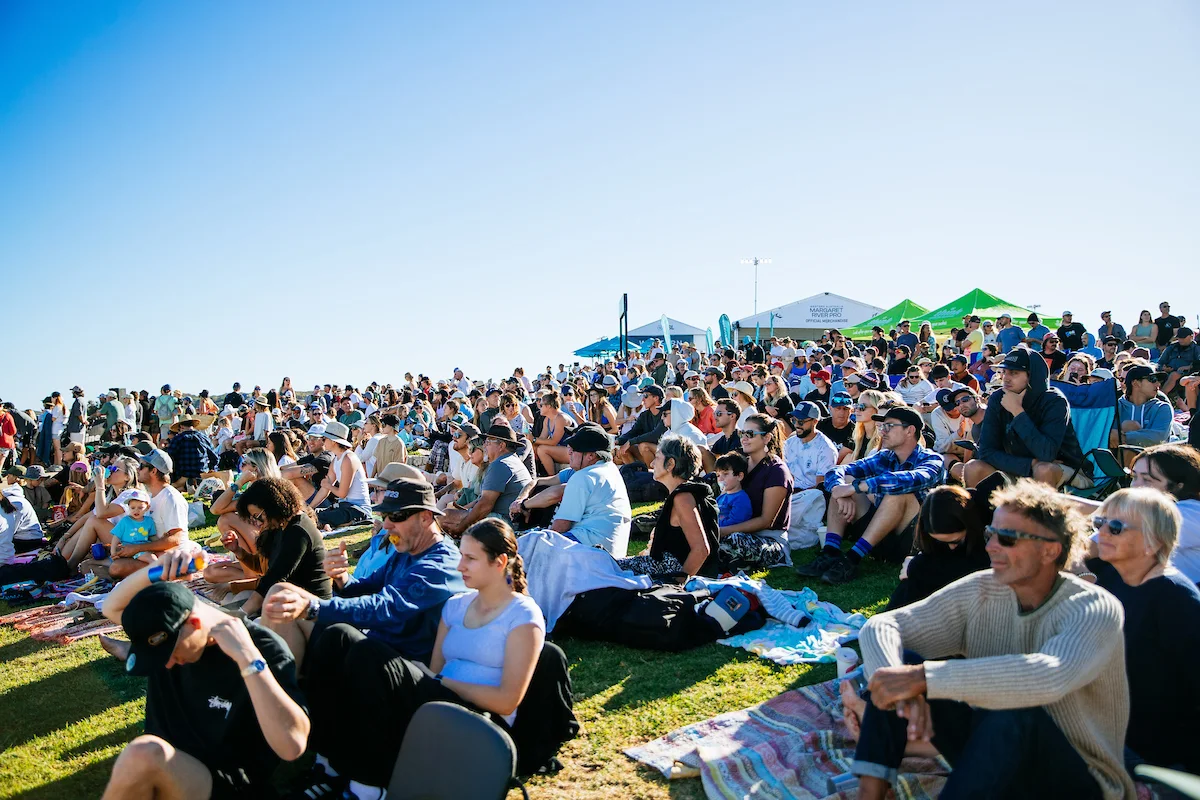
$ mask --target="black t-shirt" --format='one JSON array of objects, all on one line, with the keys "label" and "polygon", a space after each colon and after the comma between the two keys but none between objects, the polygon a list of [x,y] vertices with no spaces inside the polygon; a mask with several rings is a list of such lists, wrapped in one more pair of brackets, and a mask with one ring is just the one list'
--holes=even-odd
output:
[{"label": "black t-shirt", "polygon": [[225,396],[224,403],[231,406],[236,409],[246,404],[245,403],[245,399],[241,393],[232,391]]},{"label": "black t-shirt", "polygon": [[[236,663],[214,644],[196,662],[158,671],[148,677],[144,732],[163,738],[177,748],[200,760],[213,771],[214,783],[229,775],[233,786],[266,783],[280,760],[264,739],[245,681]],[[254,622],[245,621],[251,637],[281,688],[304,709],[306,704],[297,683],[294,659],[283,638]]]},{"label": "black t-shirt", "polygon": [[733,451],[742,453],[742,446],[740,437],[736,430],[731,436],[727,437],[723,435],[712,444],[709,449],[716,456],[720,456]]},{"label": "black t-shirt", "polygon": [[1046,361],[1048,365],[1051,379],[1057,379],[1058,374],[1066,364],[1068,360],[1067,356],[1060,349],[1050,354],[1043,353],[1043,357]]},{"label": "black t-shirt", "polygon": [[910,360],[906,358],[897,358],[892,361],[887,370],[888,376],[904,375],[910,369],[912,365]]},{"label": "black t-shirt", "polygon": [[834,426],[831,418],[825,418],[818,422],[818,430],[826,436],[839,447],[852,447],[852,439],[855,426],[852,422],[848,422],[846,426],[839,429]]},{"label": "black t-shirt", "polygon": [[1087,330],[1080,322],[1074,322],[1070,325],[1064,325],[1059,327],[1057,334],[1061,341],[1064,348],[1073,351],[1081,349],[1085,346]]},{"label": "black t-shirt", "polygon": [[729,393],[722,385],[718,385],[709,393],[713,400],[726,399],[730,397]]},{"label": "black t-shirt", "polygon": [[267,570],[259,580],[255,592],[264,597],[271,587],[280,582],[288,582],[308,591],[323,599],[332,597],[331,580],[324,567],[325,550],[322,538],[313,520],[301,512],[284,530],[267,530],[260,535],[258,543],[259,550],[266,555]]},{"label": "black t-shirt", "polygon": [[1175,337],[1175,332],[1182,324],[1180,320],[1173,315],[1166,315],[1153,320],[1158,327],[1156,342],[1157,349],[1162,349],[1173,341]]},{"label": "black t-shirt", "polygon": [[333,455],[327,451],[323,450],[314,456],[311,454],[303,456],[297,459],[297,465],[302,466],[306,466],[311,465],[316,467],[316,472],[310,479],[314,486],[318,486],[324,479],[332,465],[333,461]]}]

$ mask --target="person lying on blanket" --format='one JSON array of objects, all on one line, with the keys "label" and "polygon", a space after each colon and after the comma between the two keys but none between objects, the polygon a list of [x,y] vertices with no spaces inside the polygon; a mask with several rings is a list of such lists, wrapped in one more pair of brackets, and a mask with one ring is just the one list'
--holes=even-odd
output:
[{"label": "person lying on blanket", "polygon": [[1131,798],[1136,790],[1123,764],[1123,748],[1130,707],[1122,631],[1124,617],[1120,601],[1102,589],[1062,570],[1085,535],[1085,523],[1066,496],[1028,478],[991,496],[997,510],[985,533],[992,569],[967,575],[916,604],[875,615],[864,627],[860,636],[870,704],[865,708],[852,772],[860,777],[859,798],[884,799],[910,742],[930,742],[953,767],[942,797]]},{"label": "person lying on blanket", "polygon": [[128,744],[116,760],[104,799],[136,797],[259,797],[271,795],[270,776],[280,760],[295,761],[305,752],[311,727],[298,684],[293,656],[281,637],[251,621],[243,621],[199,600],[177,579],[187,578],[192,552],[177,550],[161,554],[157,566],[166,580],[151,582],[150,570],[140,570],[119,583],[103,602],[104,616],[121,624],[130,640],[124,661],[128,673],[147,677],[145,733]]}]

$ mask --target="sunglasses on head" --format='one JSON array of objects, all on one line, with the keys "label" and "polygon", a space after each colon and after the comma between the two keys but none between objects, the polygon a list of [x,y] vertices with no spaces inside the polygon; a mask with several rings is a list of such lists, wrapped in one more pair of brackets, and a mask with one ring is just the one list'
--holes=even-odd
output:
[{"label": "sunglasses on head", "polygon": [[1136,530],[1133,526],[1120,520],[1097,515],[1092,517],[1091,522],[1094,529],[1098,532],[1103,528],[1107,526],[1111,535],[1118,536],[1127,530]]},{"label": "sunglasses on head", "polygon": [[985,542],[989,542],[995,536],[1002,546],[1008,548],[1014,547],[1018,539],[1049,542],[1057,542],[1058,540],[1053,538],[1040,536],[1010,529],[1001,529],[989,525],[984,528],[984,534]]}]

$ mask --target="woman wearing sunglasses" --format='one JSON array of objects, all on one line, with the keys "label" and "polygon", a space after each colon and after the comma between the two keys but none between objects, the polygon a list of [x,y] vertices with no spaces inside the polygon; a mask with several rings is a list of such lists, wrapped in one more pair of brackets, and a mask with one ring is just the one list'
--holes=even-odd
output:
[{"label": "woman wearing sunglasses", "polygon": [[921,506],[916,529],[916,554],[907,558],[901,571],[901,582],[893,593],[885,610],[899,608],[919,601],[967,574],[989,568],[990,561],[984,540],[984,516],[972,492],[959,486],[943,485],[931,491]]},{"label": "woman wearing sunglasses", "polygon": [[877,452],[880,448],[881,436],[872,417],[879,412],[879,406],[888,399],[882,392],[875,390],[865,390],[860,393],[855,404],[851,409],[855,426],[851,447],[843,447],[839,453],[838,463],[842,464],[860,460]]},{"label": "woman wearing sunglasses", "polygon": [[1125,655],[1130,694],[1130,716],[1126,739],[1126,764],[1131,767],[1140,761],[1200,773],[1200,735],[1191,713],[1200,707],[1200,682],[1196,675],[1196,665],[1200,660],[1200,589],[1171,565],[1171,556],[1178,539],[1181,517],[1170,497],[1157,489],[1133,488],[1117,491],[1105,501],[1092,521],[1095,530],[1094,549],[1100,557],[1086,560],[1087,567],[1096,575],[1098,585],[1115,595],[1125,608]]},{"label": "woman wearing sunglasses", "polygon": [[790,499],[793,487],[793,478],[782,456],[783,425],[764,414],[753,414],[746,418],[738,433],[749,468],[741,486],[749,497],[753,516],[746,522],[720,527],[720,549],[725,560],[731,563],[731,568],[758,569],[791,563],[786,537],[791,519]]},{"label": "woman wearing sunglasses", "polygon": [[331,580],[324,568],[325,548],[312,511],[305,504],[299,492],[289,481],[276,477],[256,480],[237,498],[237,515],[257,532],[257,549],[263,560],[264,571],[255,588],[254,593],[241,609],[250,615],[260,610],[266,593],[277,583],[286,582],[301,588],[324,600],[332,596]]}]

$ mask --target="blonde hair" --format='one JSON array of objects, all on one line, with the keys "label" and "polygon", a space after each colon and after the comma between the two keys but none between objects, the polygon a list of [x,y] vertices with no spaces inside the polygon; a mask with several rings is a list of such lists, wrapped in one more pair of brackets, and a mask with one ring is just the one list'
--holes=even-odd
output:
[{"label": "blonde hair", "polygon": [[1046,485],[1028,478],[1021,478],[1014,485],[995,491],[990,500],[995,509],[1003,507],[1037,524],[1054,535],[1062,546],[1056,562],[1059,568],[1074,562],[1075,552],[1088,535],[1088,527],[1084,518],[1077,510],[1069,496],[1056,492]]},{"label": "blonde hair", "polygon": [[1182,516],[1171,497],[1158,489],[1141,487],[1120,489],[1103,502],[1098,513],[1102,516],[1116,515],[1133,517],[1142,532],[1146,549],[1154,551],[1157,563],[1163,566],[1167,565],[1176,546],[1182,524]]},{"label": "blonde hair", "polygon": [[[852,436],[854,461],[879,451],[882,435],[876,425],[868,440],[865,425],[869,420],[856,419],[854,431]],[[868,389],[861,392],[855,402],[872,406],[878,410],[889,399],[887,395],[881,391]]]},{"label": "blonde hair", "polygon": [[272,452],[262,447],[247,449],[243,455],[243,462],[254,466],[259,478],[282,478],[277,460]]}]

